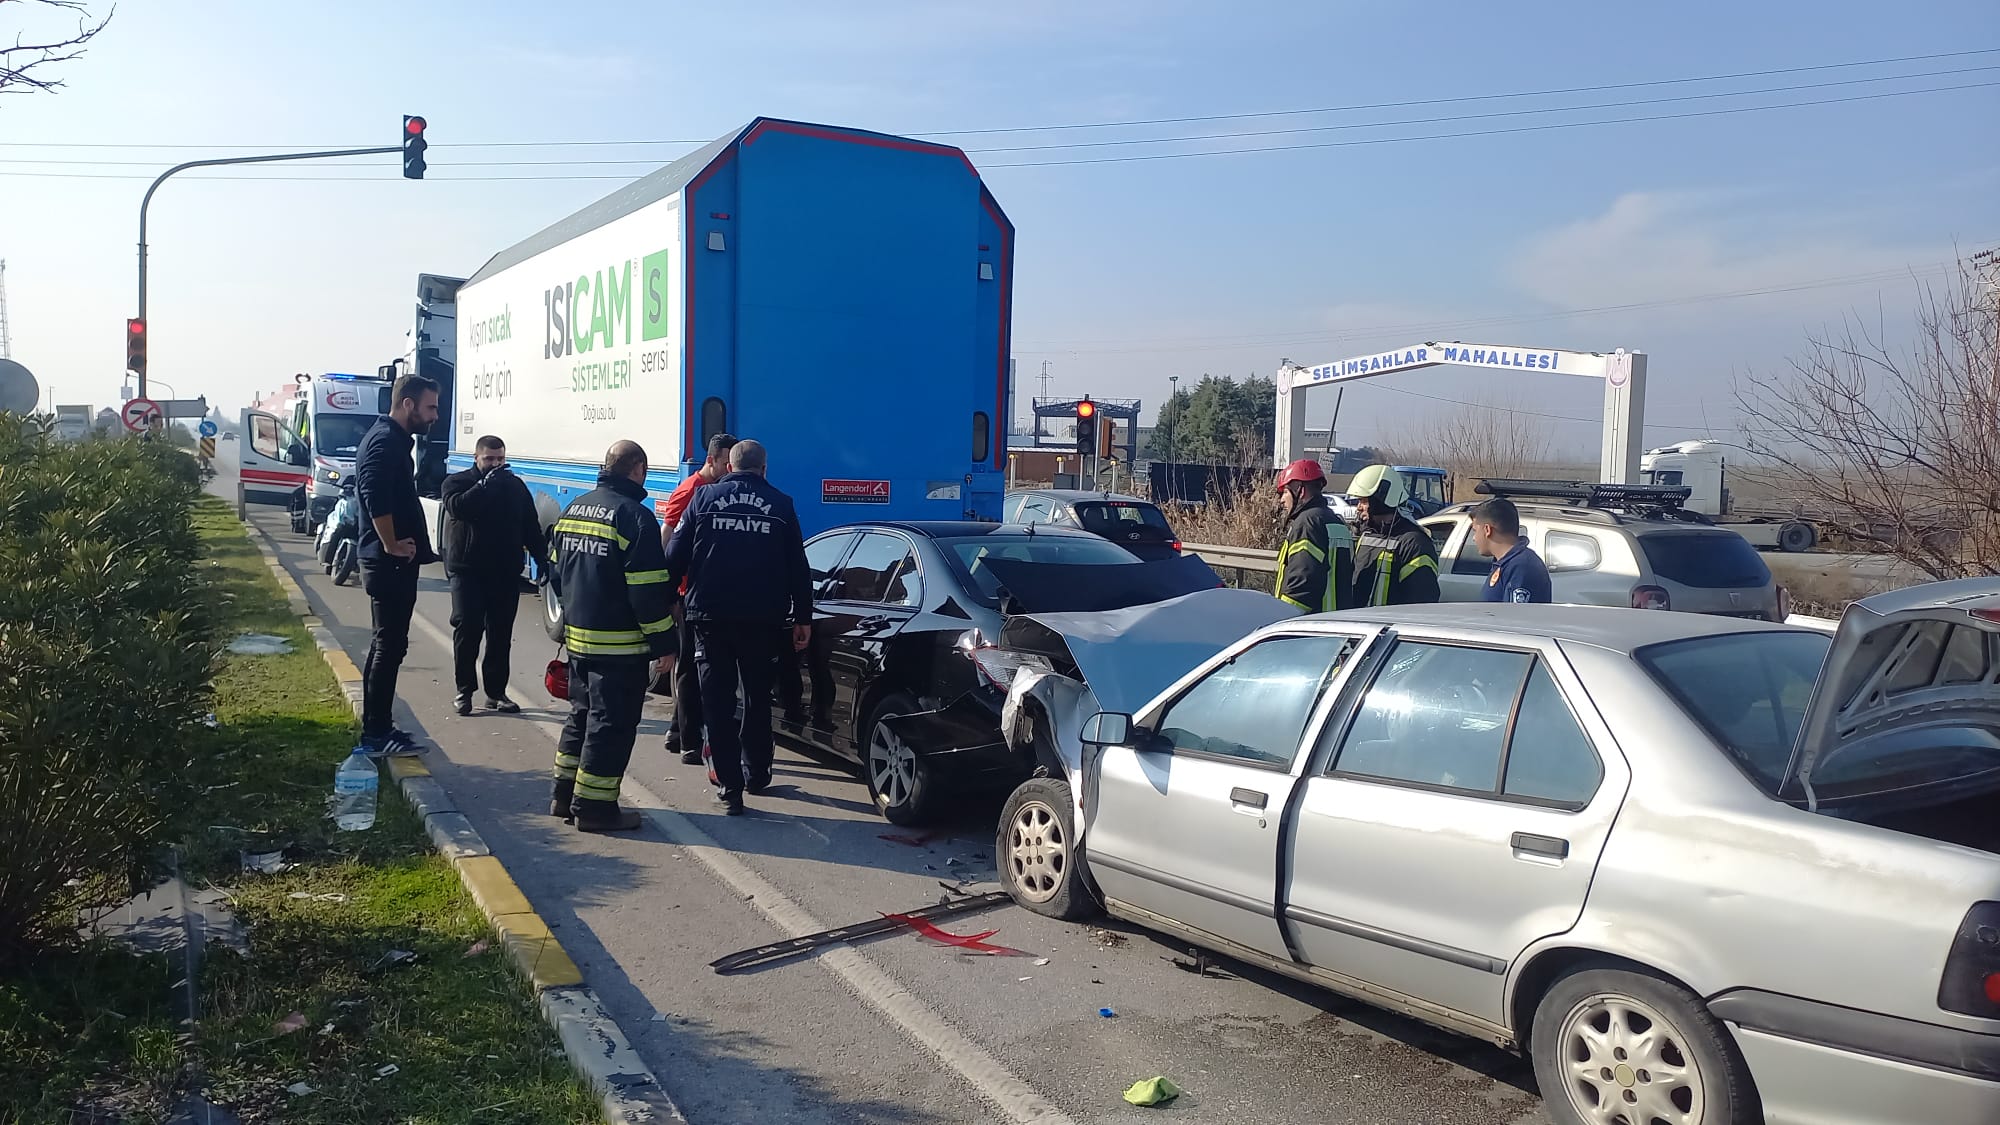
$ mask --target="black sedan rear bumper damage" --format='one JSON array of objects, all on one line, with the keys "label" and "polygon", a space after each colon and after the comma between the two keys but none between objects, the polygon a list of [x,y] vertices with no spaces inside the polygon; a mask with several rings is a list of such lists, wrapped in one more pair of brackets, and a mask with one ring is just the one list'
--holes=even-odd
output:
[{"label": "black sedan rear bumper damage", "polygon": [[1000,717],[1004,696],[995,689],[983,688],[965,693],[941,708],[885,719],[884,723],[917,753],[928,759],[947,776],[982,782],[1024,778],[1030,767],[1006,745],[1000,729]]}]

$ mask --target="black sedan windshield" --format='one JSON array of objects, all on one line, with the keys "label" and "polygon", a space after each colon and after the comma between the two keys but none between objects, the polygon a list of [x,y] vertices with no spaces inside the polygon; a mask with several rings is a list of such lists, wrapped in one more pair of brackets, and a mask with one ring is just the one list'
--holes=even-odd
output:
[{"label": "black sedan windshield", "polygon": [[1070,536],[990,535],[938,541],[968,592],[989,606],[997,605],[1000,580],[985,563],[992,558],[1033,563],[1077,565],[1137,565],[1139,560],[1122,548],[1100,539]]}]

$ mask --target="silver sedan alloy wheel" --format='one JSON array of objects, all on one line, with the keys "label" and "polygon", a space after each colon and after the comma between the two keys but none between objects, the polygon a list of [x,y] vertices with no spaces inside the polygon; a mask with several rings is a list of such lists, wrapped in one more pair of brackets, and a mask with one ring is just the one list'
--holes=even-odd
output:
[{"label": "silver sedan alloy wheel", "polygon": [[916,785],[916,755],[909,745],[879,720],[871,733],[868,756],[869,776],[875,790],[889,806],[903,806],[912,798]]},{"label": "silver sedan alloy wheel", "polygon": [[1681,1031],[1651,1006],[1628,996],[1606,993],[1584,998],[1564,1017],[1560,1038],[1561,1068],[1570,1105],[1582,1119],[1595,1125],[1700,1125],[1704,1120],[1703,1077]]},{"label": "silver sedan alloy wheel", "polygon": [[1069,850],[1064,822],[1053,808],[1041,801],[1026,801],[1019,807],[1009,828],[1007,858],[1015,886],[1022,897],[1037,903],[1047,902],[1054,897],[1062,885],[1069,863]]}]

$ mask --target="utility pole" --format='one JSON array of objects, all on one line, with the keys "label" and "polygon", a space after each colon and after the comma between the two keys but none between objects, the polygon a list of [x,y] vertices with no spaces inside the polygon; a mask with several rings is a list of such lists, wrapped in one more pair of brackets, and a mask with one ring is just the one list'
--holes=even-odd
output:
[{"label": "utility pole", "polygon": [[[400,153],[404,156],[404,178],[421,179],[426,166],[421,156],[427,145],[425,138],[426,123],[422,117],[405,116],[399,145],[208,159],[185,162],[169,168],[154,179],[144,194],[139,212],[137,292],[137,318],[143,327],[148,315],[148,259],[147,226],[148,210],[152,197],[165,180],[177,173],[195,168]],[[148,376],[143,368],[137,372],[137,397],[148,397]]]},{"label": "utility pole", "polygon": [[7,309],[5,279],[5,260],[0,258],[0,359],[11,359],[11,343],[9,319]]}]

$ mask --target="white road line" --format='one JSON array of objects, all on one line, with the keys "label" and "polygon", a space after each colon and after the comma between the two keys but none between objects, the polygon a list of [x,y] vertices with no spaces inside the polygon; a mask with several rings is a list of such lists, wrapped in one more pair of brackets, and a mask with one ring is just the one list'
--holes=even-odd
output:
[{"label": "white road line", "polygon": [[[860,999],[902,1029],[910,1039],[931,1052],[1013,1122],[1040,1125],[1075,1125],[1074,1120],[1012,1073],[997,1058],[949,1024],[947,1020],[855,948],[838,946],[823,949],[815,959]],[[721,884],[745,898],[786,936],[799,937],[831,929],[726,849],[684,815],[672,809],[646,786],[628,776],[622,784],[654,806],[640,809],[673,843],[683,845]],[[560,711],[559,703],[545,693],[539,680],[527,680],[515,675],[512,686],[531,685],[522,695]],[[450,652],[450,637],[420,613],[412,621],[428,636]],[[557,727],[539,723],[534,726],[554,742],[561,736]]]}]

